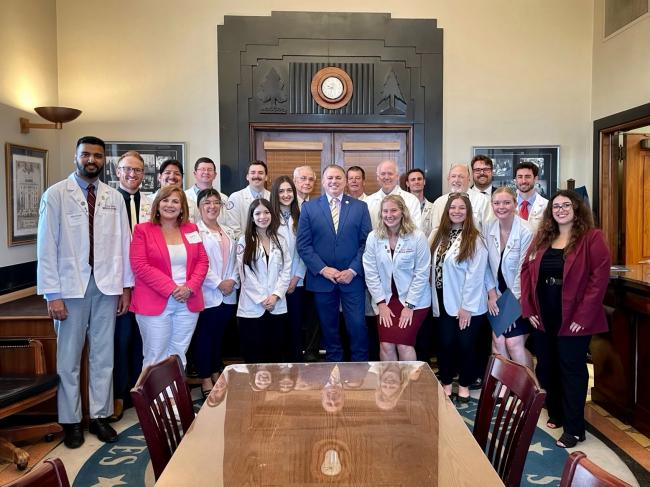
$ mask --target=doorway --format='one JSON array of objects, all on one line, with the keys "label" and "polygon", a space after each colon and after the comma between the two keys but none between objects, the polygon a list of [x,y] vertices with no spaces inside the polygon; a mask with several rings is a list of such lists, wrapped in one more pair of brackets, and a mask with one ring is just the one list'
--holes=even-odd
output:
[{"label": "doorway", "polygon": [[269,169],[269,182],[281,175],[292,175],[294,168],[306,165],[311,167],[317,175],[317,181],[311,196],[315,197],[321,194],[320,175],[326,166],[333,163],[341,166],[345,169],[354,166],[362,167],[366,173],[365,190],[366,194],[372,194],[380,188],[376,180],[376,166],[384,160],[395,160],[402,175],[411,168],[411,126],[352,126],[324,125],[312,126],[306,125],[296,126],[257,124],[251,126],[251,159],[265,161]]},{"label": "doorway", "polygon": [[596,121],[594,125],[594,136],[595,146],[594,188],[598,196],[596,205],[601,227],[609,243],[612,262],[622,264],[650,263],[650,104]]}]

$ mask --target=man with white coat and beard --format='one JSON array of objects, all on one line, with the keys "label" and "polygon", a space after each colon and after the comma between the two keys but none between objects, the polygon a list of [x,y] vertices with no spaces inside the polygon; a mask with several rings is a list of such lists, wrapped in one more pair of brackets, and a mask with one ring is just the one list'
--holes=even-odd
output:
[{"label": "man with white coat and beard", "polygon": [[57,341],[57,370],[60,380],[57,395],[59,421],[64,427],[64,444],[69,448],[78,448],[84,443],[80,391],[80,365],[82,350],[87,338],[89,345],[89,406],[90,420],[89,431],[104,442],[116,442],[119,436],[106,420],[113,412],[112,380],[114,327],[116,314],[127,313],[130,302],[130,288],[135,284],[129,262],[130,230],[126,207],[122,195],[98,179],[105,165],[105,142],[95,137],[83,137],[78,141],[74,161],[76,170],[68,178],[53,185],[42,196],[39,213],[37,248],[37,292],[46,298],[49,317],[53,318]]},{"label": "man with white coat and beard", "polygon": [[229,209],[227,213],[226,224],[233,232],[233,238],[236,242],[245,231],[247,222],[249,207],[253,200],[261,198],[268,200],[270,199],[270,192],[264,187],[267,180],[268,171],[266,163],[256,160],[249,163],[246,178],[249,184],[241,190],[232,193],[229,200]]}]

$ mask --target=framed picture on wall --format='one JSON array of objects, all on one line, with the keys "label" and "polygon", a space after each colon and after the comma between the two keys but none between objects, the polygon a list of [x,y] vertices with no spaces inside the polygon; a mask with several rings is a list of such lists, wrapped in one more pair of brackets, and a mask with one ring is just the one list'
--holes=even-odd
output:
[{"label": "framed picture on wall", "polygon": [[5,147],[6,163],[7,230],[8,247],[36,243],[40,199],[46,187],[48,150],[6,143]]},{"label": "framed picture on wall", "polygon": [[128,151],[135,150],[142,156],[145,166],[144,179],[141,188],[142,193],[153,193],[159,189],[159,184],[157,176],[158,169],[163,162],[169,159],[174,159],[179,160],[184,167],[185,148],[184,143],[152,142],[106,142],[106,162],[100,179],[116,189],[120,183],[117,174],[117,165],[119,157]]},{"label": "framed picture on wall", "polygon": [[493,160],[493,181],[492,186],[496,187],[503,186],[509,186],[515,189],[514,178],[514,171],[518,164],[525,162],[534,163],[539,169],[537,188],[538,192],[546,198],[555,193],[558,188],[559,160],[560,152],[559,146],[520,146],[502,147],[474,146],[472,156],[480,154],[486,155]]}]

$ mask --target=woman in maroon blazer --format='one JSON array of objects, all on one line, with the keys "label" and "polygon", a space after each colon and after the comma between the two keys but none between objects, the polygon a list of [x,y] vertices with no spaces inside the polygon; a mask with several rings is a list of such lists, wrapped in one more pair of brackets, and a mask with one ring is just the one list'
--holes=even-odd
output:
[{"label": "woman in maroon blazer", "polygon": [[209,261],[196,225],[188,222],[189,212],[186,198],[182,190],[175,186],[168,186],[160,189],[152,205],[150,221],[135,226],[130,251],[130,260],[135,279],[130,309],[135,313],[143,341],[144,366],[159,362],[172,354],[178,354],[185,365],[185,355],[194,331],[200,311],[204,308],[202,285],[208,270]]},{"label": "woman in maroon blazer", "polygon": [[536,329],[534,336],[537,365],[536,372],[542,387],[547,391],[546,404],[549,417],[547,426],[552,429],[563,427],[564,431],[556,445],[568,449],[585,439],[584,409],[588,384],[586,357],[591,336],[608,331],[608,326],[602,302],[608,285],[610,266],[610,254],[601,231],[594,228],[591,211],[576,192],[561,189],[553,197],[545,210],[541,224],[522,267],[521,286],[522,312]]}]

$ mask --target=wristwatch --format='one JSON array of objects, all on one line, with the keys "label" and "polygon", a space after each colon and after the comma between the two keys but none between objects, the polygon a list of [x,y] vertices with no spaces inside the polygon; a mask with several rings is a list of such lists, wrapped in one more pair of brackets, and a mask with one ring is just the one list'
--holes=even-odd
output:
[{"label": "wristwatch", "polygon": [[414,305],[410,303],[406,302],[405,305],[408,309],[413,310],[415,309],[415,305]]}]

